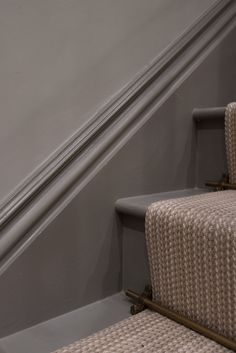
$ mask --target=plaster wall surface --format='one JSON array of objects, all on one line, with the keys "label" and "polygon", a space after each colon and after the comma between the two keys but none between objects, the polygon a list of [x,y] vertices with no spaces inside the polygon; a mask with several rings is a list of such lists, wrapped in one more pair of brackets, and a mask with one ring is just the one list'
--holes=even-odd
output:
[{"label": "plaster wall surface", "polygon": [[0,97],[1,117],[0,140],[0,202],[68,138],[86,122],[108,101],[167,46],[174,40],[200,15],[215,1],[211,0],[119,0],[102,0],[98,1],[88,0],[52,0],[48,1],[28,0],[0,0]]},{"label": "plaster wall surface", "polygon": [[[103,167],[69,204],[47,227],[14,263],[3,274],[0,279],[0,291],[1,295],[0,306],[0,335],[4,336],[59,315],[118,292],[122,289],[122,234],[120,221],[114,207],[116,199],[134,195],[145,194],[194,187],[196,179],[196,130],[191,115],[193,107],[223,106],[236,98],[236,69],[235,65],[236,51],[232,45],[235,41],[236,33],[235,28],[210,54],[158,109],[152,112],[151,118],[145,124]],[[218,177],[218,170],[211,178]],[[201,175],[198,180],[204,180]]]}]

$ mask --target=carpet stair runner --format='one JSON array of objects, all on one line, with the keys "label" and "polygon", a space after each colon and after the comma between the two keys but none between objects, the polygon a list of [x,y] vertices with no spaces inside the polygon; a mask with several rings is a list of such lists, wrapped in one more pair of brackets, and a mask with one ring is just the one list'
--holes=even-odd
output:
[{"label": "carpet stair runner", "polygon": [[[209,328],[230,339],[236,340],[236,190],[228,190],[162,201],[152,204],[148,209],[146,216],[146,238],[153,294],[153,300],[204,326]],[[199,334],[155,312],[147,310],[140,313],[57,351],[55,353],[105,352],[110,353],[131,352],[182,352],[205,353],[230,352],[230,350]],[[226,151],[230,183],[236,183],[236,103],[230,103],[226,109],[225,122]]]}]

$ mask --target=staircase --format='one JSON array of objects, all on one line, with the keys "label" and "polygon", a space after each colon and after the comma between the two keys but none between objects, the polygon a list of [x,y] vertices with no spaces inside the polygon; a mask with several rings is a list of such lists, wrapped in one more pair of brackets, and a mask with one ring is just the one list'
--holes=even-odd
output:
[{"label": "staircase", "polygon": [[201,188],[191,188],[182,190],[172,191],[161,193],[137,196],[117,200],[116,205],[116,209],[119,213],[121,217],[123,228],[123,288],[131,288],[139,292],[143,290],[145,284],[150,283],[149,271],[145,237],[145,215],[149,205],[155,202],[159,201],[205,193],[209,190]]},{"label": "staircase", "polygon": [[[123,223],[134,232],[142,233],[145,215],[145,233],[151,281],[146,270],[142,271],[147,265],[147,257],[145,253],[145,243],[139,245],[137,253],[136,240],[131,231],[123,234],[124,238],[131,235],[132,241],[130,245],[125,239],[123,251],[124,286],[130,285],[138,287],[142,282],[149,281],[152,287],[152,301],[144,296],[127,291],[127,294],[137,300],[138,305],[144,304],[144,308],[139,309],[139,313],[131,318],[122,321],[95,334],[56,351],[55,353],[94,352],[180,352],[184,350],[191,352],[225,352],[236,351],[236,323],[235,319],[236,311],[235,289],[236,277],[236,224],[235,220],[236,204],[236,190],[230,190],[214,192],[198,189],[191,189],[117,200],[116,207],[123,216],[130,217],[129,221]],[[226,187],[234,189],[236,167],[235,158],[235,146],[236,130],[235,126],[236,112],[236,102],[227,106],[225,114],[225,129],[227,162],[229,173],[229,183],[219,183],[220,188]],[[134,264],[130,273],[126,269],[130,263]],[[135,217],[140,219],[141,223],[136,222]],[[124,252],[128,248],[130,252]]]},{"label": "staircase", "polygon": [[[38,165],[29,175],[22,158],[8,163],[13,169],[4,169],[3,175],[12,175],[10,182],[19,174],[9,173],[15,168],[25,176],[0,204],[0,353],[50,353],[79,340],[112,326],[112,336],[106,335],[107,339],[114,340],[117,331],[135,328],[140,316],[151,327],[162,322],[167,331],[170,323],[157,316],[142,313],[136,318],[130,316],[130,301],[123,293],[128,288],[142,293],[145,284],[151,283],[145,237],[145,215],[150,203],[176,201],[186,197],[204,197],[209,190],[204,183],[209,180],[219,181],[227,171],[224,135],[224,105],[235,99],[236,51],[233,45],[236,37],[236,4],[234,0],[182,0],[188,4],[179,18],[194,4],[201,13],[191,25],[182,33],[175,33],[176,39],[155,57],[144,67],[116,94],[103,105],[96,105],[95,114],[87,116],[89,120],[64,142],[39,165],[32,150],[28,147],[24,160]],[[103,65],[109,82],[115,85],[118,81],[109,75],[109,67],[119,76],[114,69],[114,60],[107,67],[102,60],[97,63]],[[7,161],[17,150],[7,138],[10,148],[2,149],[2,154]],[[101,70],[88,70],[93,82],[96,71],[104,79]],[[155,332],[150,331],[149,340],[158,345],[163,343],[155,341]],[[181,331],[180,336],[190,339],[189,331]],[[42,141],[39,129],[35,131],[40,146]],[[171,2],[162,0],[163,6],[172,8]],[[87,103],[91,103],[89,90],[85,90]],[[116,57],[116,61],[123,66],[124,61]],[[100,80],[93,87],[97,93]],[[156,31],[148,27],[157,40]],[[209,352],[215,352],[215,347],[209,346]],[[92,343],[98,344],[96,334]],[[30,143],[37,140],[30,135]],[[63,90],[57,89],[63,94],[65,88],[62,80]],[[136,350],[145,347],[133,345]],[[76,94],[73,90],[73,96],[78,104]],[[150,47],[156,50],[153,40]],[[69,349],[78,348],[81,342]],[[52,132],[57,124],[51,124]],[[130,64],[135,71],[133,59]],[[111,50],[111,60],[115,56]],[[61,112],[60,105],[55,108]],[[202,108],[208,106],[221,108]]]},{"label": "staircase", "polygon": [[[198,352],[199,338],[204,352],[226,352],[227,350],[200,336],[184,328],[179,331],[178,325],[167,319],[163,319],[160,315],[146,312],[139,314],[133,318],[129,318],[130,302],[122,292],[108,298],[84,307],[38,325],[4,338],[0,340],[0,352],[25,353],[31,349],[35,352],[51,352],[60,347],[69,344],[69,346],[57,352],[82,352],[80,345],[83,340],[70,345],[74,341],[88,336],[104,329],[103,333],[107,336],[106,344],[111,345],[116,353],[124,350],[125,339],[129,340],[129,334],[127,338],[122,332],[128,332],[139,328],[135,326],[137,321],[143,330],[148,325],[156,328],[146,337],[140,330],[140,338],[136,337],[137,341],[137,347],[127,346],[127,352],[132,350],[145,352],[159,349],[159,344],[168,346],[168,341],[172,342],[167,352],[174,352],[179,343],[174,339],[175,333],[181,338],[183,344],[189,346],[189,351]],[[150,204],[167,200],[176,200],[187,197],[208,194],[210,190],[200,185],[193,188],[183,189],[151,194],[130,197],[119,199],[115,202],[115,208],[122,225],[122,281],[122,289],[131,288],[139,292],[143,290],[145,284],[150,283],[150,276],[145,236],[145,215]],[[202,140],[198,137],[206,129],[211,131],[218,130],[216,140],[223,131],[224,108],[210,110],[194,110],[193,119],[196,123],[197,141]],[[166,341],[156,342],[153,347],[147,348],[151,341],[162,335],[161,329],[170,331]],[[93,336],[92,341],[94,345],[91,352],[100,346],[99,332]],[[201,146],[197,146],[196,153],[201,152]],[[115,346],[112,342],[121,335]],[[103,352],[107,347],[100,347],[99,352]],[[223,153],[221,165],[225,165]],[[139,343],[140,339],[144,345],[140,348]],[[90,352],[90,348],[85,348],[85,352]],[[105,328],[114,325],[111,330]],[[50,337],[47,335],[51,332]]]}]

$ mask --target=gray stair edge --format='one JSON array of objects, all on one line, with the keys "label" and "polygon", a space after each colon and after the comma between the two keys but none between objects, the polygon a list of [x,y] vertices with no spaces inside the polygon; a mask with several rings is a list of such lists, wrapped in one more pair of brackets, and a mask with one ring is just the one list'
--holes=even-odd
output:
[{"label": "gray stair edge", "polygon": [[206,188],[189,188],[187,189],[183,189],[164,192],[158,193],[141,195],[124,198],[118,199],[115,203],[115,208],[118,213],[125,215],[133,216],[141,218],[145,218],[145,216],[148,206],[155,202],[164,200],[190,196],[202,194],[210,191]]},{"label": "gray stair edge", "polygon": [[65,314],[41,323],[6,337],[0,338],[0,353],[50,353],[64,346],[66,346],[80,339],[88,336],[94,333],[120,321],[130,316],[130,302],[123,292],[120,292],[104,299],[90,304]]}]

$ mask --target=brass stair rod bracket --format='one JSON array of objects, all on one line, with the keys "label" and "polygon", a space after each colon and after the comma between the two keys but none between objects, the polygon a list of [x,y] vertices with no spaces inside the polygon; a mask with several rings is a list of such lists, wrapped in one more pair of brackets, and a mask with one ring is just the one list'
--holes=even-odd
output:
[{"label": "brass stair rod bracket", "polygon": [[162,315],[192,330],[197,332],[210,339],[235,352],[236,352],[236,342],[226,337],[221,335],[214,331],[195,322],[183,316],[178,313],[167,308],[158,303],[154,302],[146,297],[143,296],[131,290],[128,290],[124,293],[130,298],[139,303],[144,305],[145,307],[157,312]]},{"label": "brass stair rod bracket", "polygon": [[236,184],[233,184],[225,182],[208,181],[205,184],[205,186],[210,187],[216,188],[218,190],[226,190],[230,189],[232,190],[236,190]]}]

